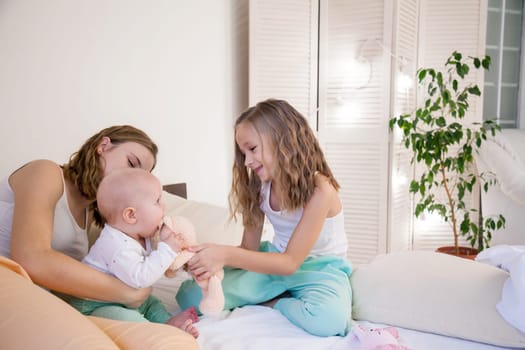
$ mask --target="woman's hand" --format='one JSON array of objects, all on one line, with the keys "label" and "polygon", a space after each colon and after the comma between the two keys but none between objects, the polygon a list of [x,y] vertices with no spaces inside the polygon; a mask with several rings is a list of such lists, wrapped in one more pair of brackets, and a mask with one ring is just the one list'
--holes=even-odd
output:
[{"label": "woman's hand", "polygon": [[224,246],[208,243],[190,247],[189,250],[197,253],[187,262],[188,270],[196,280],[204,280],[208,279],[224,267],[225,263]]},{"label": "woman's hand", "polygon": [[147,298],[148,298],[152,291],[152,287],[149,287],[137,289],[129,287],[129,291],[126,295],[126,297],[127,301],[123,304],[131,308],[137,308],[144,303]]}]

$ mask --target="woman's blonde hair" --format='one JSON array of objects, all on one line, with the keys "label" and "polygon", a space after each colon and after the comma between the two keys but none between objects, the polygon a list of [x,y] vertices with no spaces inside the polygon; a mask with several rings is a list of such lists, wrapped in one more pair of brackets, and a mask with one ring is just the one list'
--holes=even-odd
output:
[{"label": "woman's blonde hair", "polygon": [[[104,167],[101,161],[97,148],[104,137],[108,137],[113,144],[121,144],[127,142],[134,142],[142,145],[150,151],[154,158],[154,167],[156,164],[156,159],[158,151],[158,147],[145,132],[130,125],[119,125],[106,128],[93,135],[83,144],[79,150],[71,155],[69,161],[62,166],[65,178],[74,184],[83,196],[90,200],[95,200],[98,187],[103,177],[104,171]],[[98,212],[96,200],[91,206],[95,223],[99,225],[103,225],[103,220]]]},{"label": "woman's blonde hair", "polygon": [[[264,137],[270,142],[270,147],[262,152],[272,152],[273,156],[277,163],[276,170],[273,176],[274,180],[280,184],[281,194],[281,210],[292,210],[304,207],[311,197],[315,188],[315,172],[325,175],[335,189],[339,189],[339,185],[328,165],[318,142],[306,119],[293,107],[285,100],[268,99],[249,108],[240,115],[235,123],[235,131],[241,123],[251,123],[260,138]],[[261,183],[257,175],[245,166],[245,156],[241,151],[239,147],[235,142],[235,149],[232,179],[232,186],[229,197],[230,212],[234,219],[238,213],[242,215],[244,226],[249,227],[256,227],[262,224],[264,216],[260,208],[261,197],[260,193]]]}]

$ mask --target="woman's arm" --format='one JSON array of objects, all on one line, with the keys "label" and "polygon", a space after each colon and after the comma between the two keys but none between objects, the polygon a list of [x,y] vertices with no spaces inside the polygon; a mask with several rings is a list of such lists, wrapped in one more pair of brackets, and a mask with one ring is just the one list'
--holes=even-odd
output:
[{"label": "woman's arm", "polygon": [[63,192],[61,168],[53,162],[41,160],[30,163],[18,170],[10,176],[9,181],[15,195],[15,204],[11,240],[11,258],[19,263],[24,267],[34,282],[46,288],[78,297],[117,302],[132,306],[139,305],[150,294],[150,288],[136,290],[127,286],[115,278],[95,270],[68,256],[52,249],[51,245],[55,207]]},{"label": "woman's arm", "polygon": [[[326,217],[335,215],[342,209],[337,192],[324,176],[319,175],[316,179],[316,187],[311,198],[305,207],[303,214],[290,239],[286,249],[283,253],[258,252],[252,249],[253,241],[249,238],[257,234],[249,230],[245,230],[241,247],[237,247],[220,245],[204,244],[197,247],[198,253],[188,265],[192,274],[200,280],[208,278],[219,269],[225,266],[240,268],[256,272],[270,274],[286,275],[294,273],[304,261],[318,238]],[[244,242],[251,242],[249,250],[247,244]]]}]

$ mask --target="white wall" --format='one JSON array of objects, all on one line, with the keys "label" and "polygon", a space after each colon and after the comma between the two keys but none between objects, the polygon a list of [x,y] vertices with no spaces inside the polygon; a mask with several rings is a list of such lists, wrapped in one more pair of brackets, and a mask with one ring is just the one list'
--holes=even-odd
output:
[{"label": "white wall", "polygon": [[231,126],[239,108],[238,81],[234,87],[232,80],[237,65],[234,57],[231,18],[233,0],[226,1],[206,0],[159,0],[151,1],[129,0],[1,0],[0,5],[0,148],[5,151],[0,158],[0,178],[30,159],[47,158],[62,163],[90,136],[101,128],[116,124],[131,124],[143,129],[155,140],[161,150],[155,172],[163,183],[187,181],[189,198],[225,205],[230,183],[231,156],[233,144]]}]

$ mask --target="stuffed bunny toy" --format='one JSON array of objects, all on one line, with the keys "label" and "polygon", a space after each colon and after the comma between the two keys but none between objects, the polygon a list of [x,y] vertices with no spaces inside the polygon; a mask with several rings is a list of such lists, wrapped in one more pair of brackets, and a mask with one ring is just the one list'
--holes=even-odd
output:
[{"label": "stuffed bunny toy", "polygon": [[410,349],[398,343],[399,335],[397,329],[393,327],[377,328],[367,328],[361,325],[352,326],[351,332],[354,338],[358,340],[360,345],[360,349],[367,350],[410,350]]},{"label": "stuffed bunny toy", "polygon": [[[221,270],[207,280],[201,281],[196,281],[199,286],[202,290],[202,299],[199,305],[200,312],[204,315],[213,315],[218,313],[224,309],[224,296],[222,286],[222,280],[225,272]],[[197,244],[196,232],[194,226],[187,218],[180,216],[165,216],[163,222],[163,224],[159,232],[159,239],[162,241],[171,234],[181,235],[186,242],[186,247]],[[195,253],[189,251],[183,247],[171,265],[165,273],[166,277],[174,277],[176,273]]]}]

